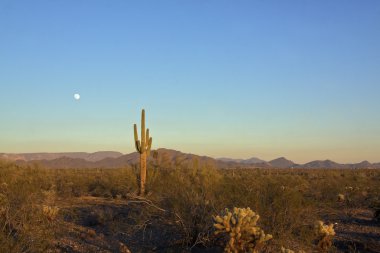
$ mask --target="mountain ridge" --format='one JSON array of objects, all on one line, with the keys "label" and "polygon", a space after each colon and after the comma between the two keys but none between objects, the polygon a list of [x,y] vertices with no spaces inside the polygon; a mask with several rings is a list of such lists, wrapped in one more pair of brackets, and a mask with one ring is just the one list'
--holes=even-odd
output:
[{"label": "mountain ridge", "polygon": [[[218,168],[232,168],[236,167],[245,168],[284,168],[327,169],[335,169],[376,168],[380,168],[380,163],[371,163],[367,161],[363,161],[358,163],[344,164],[338,163],[331,160],[316,160],[303,164],[297,164],[292,161],[282,157],[267,161],[254,157],[248,159],[218,158],[217,159],[207,156],[198,155],[165,148],[161,148],[152,151],[152,155],[157,151],[158,157],[154,158],[151,154],[150,161],[157,159],[161,164],[182,165],[184,164],[189,167],[193,164],[199,163],[207,166],[212,165]],[[124,154],[114,151],[100,151],[91,153],[83,152],[68,152],[50,153],[46,152],[36,153],[19,153],[15,154],[9,153],[0,153],[0,159],[10,160],[20,164],[24,164],[37,163],[49,168],[118,168],[133,165],[139,163],[139,154],[135,152]]]},{"label": "mountain ridge", "polygon": [[280,158],[275,159],[268,162],[270,164],[274,167],[283,168],[291,168],[295,166],[296,165],[293,161],[289,160],[284,157],[280,157]]},{"label": "mountain ridge", "polygon": [[87,161],[99,161],[105,158],[110,157],[114,158],[122,156],[123,154],[119,152],[113,151],[98,151],[93,153],[85,152],[51,152],[53,153],[47,152],[25,153],[0,153],[0,158],[11,160],[22,160],[26,161],[41,160],[53,160],[62,157],[76,158],[83,159]]}]

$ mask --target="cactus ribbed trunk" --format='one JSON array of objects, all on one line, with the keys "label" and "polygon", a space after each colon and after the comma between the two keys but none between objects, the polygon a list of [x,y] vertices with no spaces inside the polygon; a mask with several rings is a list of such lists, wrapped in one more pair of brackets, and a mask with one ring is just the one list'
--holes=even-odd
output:
[{"label": "cactus ribbed trunk", "polygon": [[147,174],[146,163],[147,155],[146,157],[146,152],[142,153],[144,154],[140,154],[140,193],[141,195],[145,193],[146,176]]},{"label": "cactus ribbed trunk", "polygon": [[140,154],[140,195],[144,195],[145,193],[145,189],[147,170],[147,164],[146,160],[150,153],[152,141],[152,139],[149,135],[149,129],[145,129],[145,111],[143,108],[142,112],[141,121],[141,143],[138,137],[137,126],[138,125],[134,124],[134,133],[135,145],[136,149]]}]

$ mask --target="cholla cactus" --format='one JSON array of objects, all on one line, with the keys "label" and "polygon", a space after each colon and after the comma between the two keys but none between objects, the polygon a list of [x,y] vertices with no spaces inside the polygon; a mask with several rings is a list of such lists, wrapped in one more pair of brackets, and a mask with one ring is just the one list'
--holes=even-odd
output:
[{"label": "cholla cactus", "polygon": [[43,205],[42,209],[43,213],[49,221],[53,221],[56,217],[58,213],[59,209],[59,208],[55,206],[51,206]]},{"label": "cholla cactus", "polygon": [[344,202],[345,200],[345,195],[343,194],[339,194],[337,195],[338,201],[339,202]]},{"label": "cholla cactus", "polygon": [[346,186],[345,189],[351,191],[353,191],[355,189],[351,186]]},{"label": "cholla cactus", "polygon": [[119,252],[122,253],[131,253],[131,252],[126,245],[120,242],[119,245]]},{"label": "cholla cactus", "polygon": [[325,252],[332,246],[332,242],[334,235],[335,237],[334,224],[326,225],[325,225],[323,221],[317,221],[315,225],[315,232],[318,237],[317,240],[317,246],[320,251]]},{"label": "cholla cactus", "polygon": [[232,212],[227,208],[225,210],[222,215],[214,217],[215,225],[214,223],[215,230],[216,228],[215,234],[219,234],[224,233],[228,235],[229,241],[225,248],[225,252],[231,253],[246,252],[254,253],[258,253],[260,249],[264,246],[264,243],[272,238],[272,235],[263,233],[265,232],[261,228],[257,226],[257,222],[260,216],[254,212],[249,208],[236,208],[235,206]]},{"label": "cholla cactus", "polygon": [[[294,253],[296,252],[290,249],[287,249],[283,247],[281,247],[281,253]],[[301,250],[299,250],[298,253],[307,253],[305,251]]]}]

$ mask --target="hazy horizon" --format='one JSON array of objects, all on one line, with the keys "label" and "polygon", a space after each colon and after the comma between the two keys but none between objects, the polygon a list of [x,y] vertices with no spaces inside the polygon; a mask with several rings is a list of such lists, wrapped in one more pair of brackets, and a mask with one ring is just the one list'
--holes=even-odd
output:
[{"label": "hazy horizon", "polygon": [[[134,152],[133,123],[140,125],[141,108],[146,108],[147,125],[153,138],[153,148],[164,147],[190,153],[214,157],[249,158],[254,156],[268,161],[283,156],[298,163],[329,159],[342,163],[352,163],[364,161],[380,162],[380,28],[380,1],[361,2],[351,1],[238,1],[193,1],[189,2],[169,1],[113,2],[95,1],[0,1],[0,153],[48,152],[94,152],[100,150],[114,150],[124,153]],[[80,100],[74,100],[74,93],[80,93]]]},{"label": "hazy horizon", "polygon": [[[216,159],[221,159],[225,158],[232,159],[241,159],[245,160],[253,158],[257,158],[263,160],[267,162],[280,158],[285,158],[292,161],[297,164],[303,164],[314,161],[320,161],[331,160],[338,163],[345,164],[357,163],[367,161],[371,163],[379,163],[379,161],[372,161],[364,160],[352,162],[353,161],[339,161],[328,158],[316,158],[308,160],[306,160],[302,162],[297,161],[288,157],[283,156],[279,155],[271,158],[265,158],[254,155],[249,156],[245,157],[220,156],[216,156],[205,154],[201,154],[196,152],[186,151],[168,148],[169,147],[163,147],[153,148],[152,146],[152,150],[165,149],[174,150],[179,151],[183,153],[187,153],[195,155],[203,156],[207,156]],[[57,151],[51,152],[51,151],[29,152],[13,152],[9,153],[5,152],[0,152],[0,154],[31,154],[36,153],[34,154],[43,153],[87,153],[92,154],[90,153],[105,152],[117,152],[122,154],[123,155],[124,155],[130,154],[138,151],[134,150],[130,151],[132,152],[124,152],[116,150],[98,150],[96,151]]]}]

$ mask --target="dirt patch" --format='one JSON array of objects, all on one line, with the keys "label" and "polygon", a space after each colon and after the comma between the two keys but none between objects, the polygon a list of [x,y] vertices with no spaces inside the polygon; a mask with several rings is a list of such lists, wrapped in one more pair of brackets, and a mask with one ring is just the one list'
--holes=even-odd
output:
[{"label": "dirt patch", "polygon": [[64,205],[63,210],[65,225],[69,230],[63,238],[59,240],[58,245],[63,252],[121,252],[120,247],[120,243],[127,246],[132,252],[171,252],[169,251],[178,252],[183,246],[183,233],[180,224],[170,212],[160,210],[144,202],[134,201],[118,201],[92,197],[78,199],[73,203]]},{"label": "dirt patch", "polygon": [[348,210],[343,210],[332,216],[329,220],[338,224],[335,226],[336,236],[334,242],[334,244],[339,252],[357,252],[380,253],[380,223],[374,219],[374,211],[370,209],[352,209]]}]

